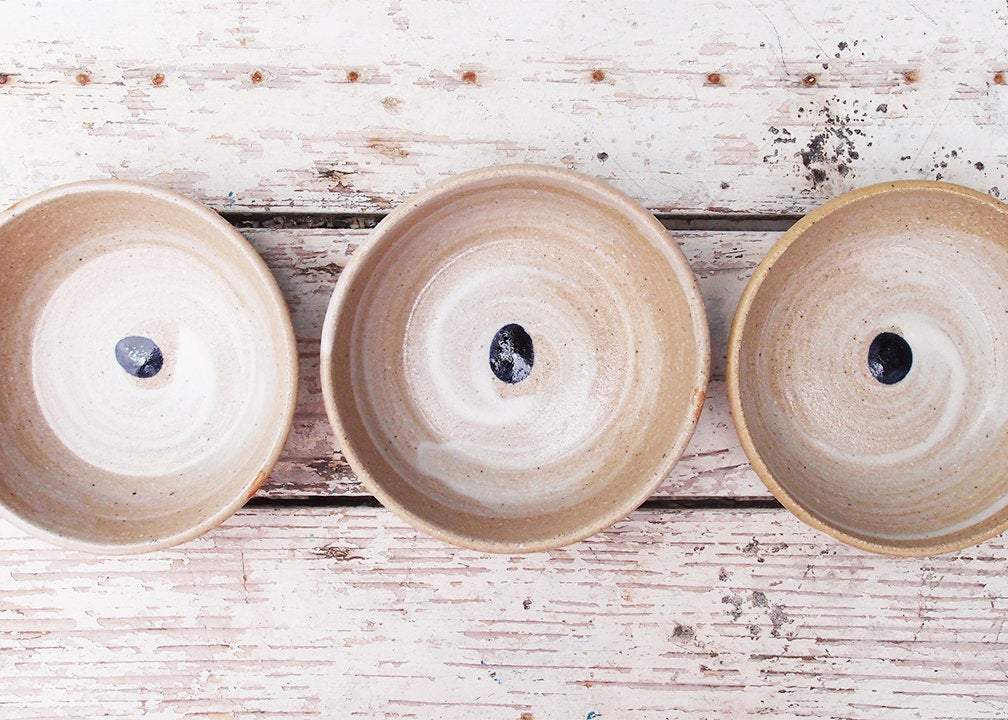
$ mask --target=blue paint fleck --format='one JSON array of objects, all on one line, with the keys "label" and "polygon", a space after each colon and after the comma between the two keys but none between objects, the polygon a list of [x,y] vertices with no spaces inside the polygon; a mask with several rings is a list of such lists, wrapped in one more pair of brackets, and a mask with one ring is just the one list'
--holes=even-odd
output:
[{"label": "blue paint fleck", "polygon": [[229,191],[227,195],[227,205],[233,205],[236,201],[236,195],[233,191]]},{"label": "blue paint fleck", "polygon": [[601,713],[595,711],[591,711],[587,713],[585,720],[594,720],[598,718],[602,717]]},{"label": "blue paint fleck", "polygon": [[[502,680],[496,671],[492,670],[489,672],[489,676],[496,684],[502,684]],[[487,666],[486,660],[480,659],[480,666]]]}]

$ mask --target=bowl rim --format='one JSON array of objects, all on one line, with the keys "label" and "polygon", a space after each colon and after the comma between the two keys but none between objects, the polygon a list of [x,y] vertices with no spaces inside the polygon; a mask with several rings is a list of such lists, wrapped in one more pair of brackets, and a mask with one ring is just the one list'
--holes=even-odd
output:
[{"label": "bowl rim", "polygon": [[[630,514],[655,492],[681,457],[696,428],[705,400],[710,368],[710,343],[706,309],[697,279],[679,245],[654,215],[626,194],[605,182],[574,171],[541,164],[521,163],[490,166],[457,174],[410,197],[382,220],[341,273],[327,307],[321,338],[321,382],[326,413],[342,452],[364,486],[386,507],[415,528],[443,542],[482,552],[520,554],[552,550],[583,540],[605,529]],[[348,389],[334,387],[332,380],[334,342],[337,322],[365,258],[378,251],[417,210],[440,197],[487,180],[542,182],[608,201],[612,208],[628,219],[638,220],[667,260],[669,269],[677,278],[690,313],[698,371],[692,381],[689,412],[685,413],[674,443],[650,480],[638,493],[610,506],[607,511],[573,531],[552,535],[533,541],[502,542],[490,541],[456,532],[428,521],[391,497],[360,460],[346,431],[335,398],[337,393]]]},{"label": "bowl rim", "polygon": [[[41,526],[22,516],[0,501],[0,517],[23,530],[56,546],[102,555],[128,555],[145,553],[172,547],[200,537],[234,515],[262,486],[279,458],[291,429],[297,400],[299,375],[297,345],[290,313],[276,280],[260,254],[238,230],[208,206],[176,192],[141,182],[112,179],[92,179],[61,184],[42,190],[13,203],[0,213],[0,227],[33,209],[58,199],[95,192],[110,192],[138,195],[165,201],[205,221],[248,262],[255,280],[263,286],[276,313],[269,323],[274,326],[271,331],[278,338],[281,353],[286,359],[286,377],[290,379],[285,394],[284,411],[275,420],[284,424],[284,431],[279,434],[256,471],[232,500],[193,526],[151,541],[120,543],[95,542],[67,536]],[[283,382],[282,373],[278,373],[278,382]]]},{"label": "bowl rim", "polygon": [[816,223],[851,204],[864,199],[893,192],[924,190],[944,192],[978,202],[1003,214],[1008,212],[1008,206],[984,193],[954,183],[926,180],[897,180],[877,183],[853,190],[833,198],[802,217],[777,240],[755,269],[742,293],[731,324],[727,350],[726,382],[730,413],[742,447],[758,477],[782,505],[805,524],[855,548],[882,555],[902,557],[923,557],[953,552],[976,545],[1008,530],[1008,516],[990,528],[964,533],[954,540],[943,540],[944,535],[933,540],[915,541],[913,545],[902,545],[865,539],[821,520],[803,507],[773,476],[755,446],[741,404],[739,367],[742,337],[753,302],[768,273],[788,248]]}]

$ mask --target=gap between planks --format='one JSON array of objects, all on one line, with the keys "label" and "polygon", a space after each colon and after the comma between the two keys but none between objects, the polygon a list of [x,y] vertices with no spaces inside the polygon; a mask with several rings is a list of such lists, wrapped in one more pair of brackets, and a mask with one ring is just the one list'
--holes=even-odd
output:
[{"label": "gap between planks", "polygon": [[[638,507],[637,511],[695,510],[779,510],[784,508],[775,498],[754,496],[744,497],[696,496],[698,497],[651,497]],[[251,509],[277,510],[287,508],[309,507],[314,508],[346,508],[355,507],[378,508],[383,507],[379,499],[369,495],[306,495],[291,497],[254,497],[246,503],[245,507]]]},{"label": "gap between planks", "polygon": [[[238,229],[255,228],[312,229],[372,229],[387,215],[382,213],[303,212],[252,211],[218,211],[221,216]],[[749,214],[709,214],[705,215],[662,213],[654,213],[654,217],[668,230],[759,232],[784,232],[803,216],[793,214],[767,215]]]}]

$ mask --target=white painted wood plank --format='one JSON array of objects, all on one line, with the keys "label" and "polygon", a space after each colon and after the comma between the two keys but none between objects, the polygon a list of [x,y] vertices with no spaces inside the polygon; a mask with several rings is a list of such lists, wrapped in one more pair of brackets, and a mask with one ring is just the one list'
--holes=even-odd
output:
[{"label": "white painted wood plank", "polygon": [[224,0],[167,3],[83,2],[46,3],[6,0],[0,10],[0,206],[55,183],[96,176],[145,180],[183,192],[219,208],[295,208],[332,211],[384,211],[424,186],[457,172],[494,163],[528,161],[565,165],[608,180],[654,209],[680,212],[797,213],[858,185],[895,178],[942,177],[999,195],[1008,190],[1004,136],[1008,91],[1004,74],[1008,55],[1008,7],[999,0],[919,0],[915,2],[723,1],[507,3],[394,0],[373,3]]},{"label": "white painted wood plank", "polygon": [[183,548],[139,557],[102,560],[43,547],[4,524],[0,534],[0,716],[24,720],[48,718],[377,718],[682,718],[1004,718],[1008,712],[1008,580],[1004,572],[1008,552],[1002,539],[952,556],[919,560],[882,559],[845,548],[806,528],[783,511],[639,512],[588,542],[546,554],[506,558],[453,549],[410,530],[381,508],[244,511],[227,524]]},{"label": "white painted wood plank", "polygon": [[[271,229],[244,229],[244,233],[264,257],[277,278],[291,310],[301,356],[300,387],[294,426],[282,457],[261,494],[276,497],[359,494],[364,491],[337,448],[323,410],[318,363],[320,334],[326,308],[340,271],[355,249],[367,241],[369,230]],[[657,494],[664,496],[767,497],[769,493],[752,471],[740,447],[731,422],[723,380],[726,342],[732,315],[746,280],[780,233],[754,232],[674,231],[669,235],[680,244],[699,279],[710,321],[712,344],[712,380],[699,426],[685,454]]]}]

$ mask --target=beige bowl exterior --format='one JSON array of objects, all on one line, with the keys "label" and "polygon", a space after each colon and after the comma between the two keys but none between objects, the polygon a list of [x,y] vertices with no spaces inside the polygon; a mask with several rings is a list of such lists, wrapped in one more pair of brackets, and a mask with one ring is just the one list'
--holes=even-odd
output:
[{"label": "beige bowl exterior", "polygon": [[[296,399],[297,351],[289,315],[275,280],[257,253],[235,229],[208,208],[174,193],[140,184],[115,181],[87,181],[56,187],[19,202],[0,215],[0,304],[4,309],[0,321],[0,513],[15,524],[54,544],[100,554],[139,553],[175,545],[199,536],[231,516],[262,484],[280,453],[291,424]],[[127,372],[115,355],[119,339],[138,336],[151,338],[161,348],[163,364],[155,375],[141,378]]]},{"label": "beige bowl exterior", "polygon": [[[981,542],[1008,529],[1008,417],[997,408],[1008,405],[1008,388],[992,378],[1003,376],[1008,350],[1001,347],[1008,338],[1008,208],[988,196],[953,184],[925,181],[901,181],[874,185],[840,196],[804,217],[780,238],[754,272],[738,304],[729,339],[727,370],[730,407],[741,444],[758,476],[782,504],[804,522],[856,548],[899,557],[948,553]],[[914,360],[904,380],[885,386],[867,370],[867,353],[871,340],[880,332],[895,332],[909,341]]]},{"label": "beige bowl exterior", "polygon": [[[447,542],[484,551],[517,553],[546,550],[584,539],[628,514],[654,492],[683,452],[701,412],[708,375],[709,345],[706,319],[697,283],[682,253],[655,218],[630,199],[601,182],[560,169],[531,165],[492,167],[458,176],[409,200],[383,220],[340,277],[328,309],[322,334],[321,371],[326,409],[341,449],[360,478],[381,502],[416,527]],[[535,356],[530,376],[514,385],[500,381],[490,372],[488,351],[496,331],[509,323],[520,323],[533,339]]]}]

